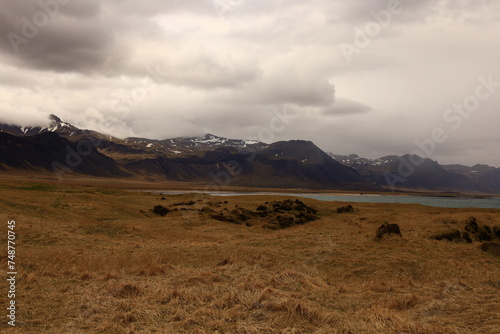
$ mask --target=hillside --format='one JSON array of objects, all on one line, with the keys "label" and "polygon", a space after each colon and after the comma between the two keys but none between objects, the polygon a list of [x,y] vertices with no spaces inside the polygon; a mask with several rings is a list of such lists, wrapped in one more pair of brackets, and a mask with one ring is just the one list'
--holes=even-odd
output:
[{"label": "hillside", "polygon": [[[0,135],[10,134],[19,138],[16,153],[4,147],[4,168],[14,169],[19,168],[41,171],[51,170],[49,161],[64,160],[64,147],[68,141],[74,146],[89,139],[95,145],[94,160],[105,159],[102,164],[87,161],[74,171],[88,175],[122,177],[128,174],[137,177],[157,180],[194,181],[217,187],[229,185],[251,187],[365,190],[401,190],[500,193],[500,171],[494,167],[479,165],[471,167],[456,165],[441,166],[438,162],[409,155],[399,156],[392,155],[376,159],[367,159],[354,154],[346,156],[326,153],[311,142],[296,140],[267,144],[252,140],[230,139],[210,134],[199,137],[182,137],[162,139],[153,139],[133,137],[122,139],[90,130],[80,129],[51,114],[49,127],[22,127],[0,123]],[[58,144],[53,152],[45,146],[39,152],[31,146],[38,140],[32,141],[31,136],[49,135],[56,142],[56,136],[67,141]],[[423,162],[416,165],[407,165],[413,159]],[[16,161],[16,154],[20,154],[20,161]]]},{"label": "hillside", "polygon": [[[363,158],[355,154],[347,155],[327,154],[341,163],[356,170],[359,174],[378,185],[384,187],[392,187],[404,189],[426,190],[460,192],[487,192],[500,193],[499,183],[500,183],[499,173],[495,173],[496,168],[484,165],[478,165],[471,167],[460,165],[440,165],[437,161],[412,155],[395,156],[395,155],[382,157],[377,159],[371,159]],[[411,163],[414,161],[419,163]]]},{"label": "hillside", "polygon": [[191,180],[204,181],[211,185],[219,187],[229,185],[255,187],[328,189],[351,189],[357,187],[361,189],[373,188],[355,171],[338,163],[332,159],[311,142],[301,141],[289,141],[276,143],[256,152],[249,151],[245,152],[234,148],[223,147],[208,151],[200,155],[194,155],[186,157],[170,158],[160,157],[137,161],[124,165],[129,169],[135,172],[152,176],[163,174],[167,179],[181,181]]},{"label": "hillside", "polygon": [[0,133],[0,169],[4,170],[32,170],[47,173],[53,173],[61,175],[68,173],[76,173],[100,177],[125,177],[129,175],[124,169],[112,159],[100,153],[92,146],[88,145],[84,148],[52,132],[46,132],[38,135],[23,137],[18,137],[5,133]]},{"label": "hillside", "polygon": [[277,184],[281,187],[302,187],[309,188],[314,184],[320,188],[329,188],[327,187],[350,189],[356,188],[363,189],[372,188],[369,182],[352,169],[344,166],[331,158],[314,144],[309,141],[289,141],[274,143],[263,149],[256,154],[253,172],[246,175],[236,182],[242,185],[256,184],[259,186],[265,186],[269,183],[273,184]]}]

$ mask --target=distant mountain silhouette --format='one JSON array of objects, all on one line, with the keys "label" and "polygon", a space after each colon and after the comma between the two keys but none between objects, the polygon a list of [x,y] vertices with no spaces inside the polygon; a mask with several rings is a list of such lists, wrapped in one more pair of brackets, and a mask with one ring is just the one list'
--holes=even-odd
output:
[{"label": "distant mountain silhouette", "polygon": [[[253,187],[365,190],[369,189],[384,190],[420,190],[466,192],[500,192],[500,169],[484,165],[469,167],[461,165],[440,165],[435,161],[410,155],[398,156],[388,156],[377,159],[366,159],[354,154],[344,156],[324,152],[310,141],[294,140],[267,144],[252,140],[229,139],[210,134],[199,137],[181,137],[159,140],[133,137],[121,139],[94,131],[80,129],[51,114],[49,127],[22,127],[9,124],[0,124],[0,170],[29,169],[44,172],[53,170],[54,161],[64,165],[69,149],[75,152],[82,141],[91,140],[96,146],[89,156],[83,157],[82,162],[71,170],[77,173],[96,176],[139,176],[162,180],[195,181],[217,186],[231,185]],[[405,166],[405,161],[421,161],[418,165]]]},{"label": "distant mountain silhouette", "polygon": [[[5,170],[17,169],[18,170],[30,170],[42,172],[57,172],[62,175],[69,172],[102,177],[124,177],[130,175],[112,159],[100,153],[89,144],[83,149],[82,145],[79,146],[75,143],[61,137],[55,133],[47,132],[35,136],[17,137],[7,133],[0,133],[0,169]],[[78,154],[79,150],[82,154]]]}]

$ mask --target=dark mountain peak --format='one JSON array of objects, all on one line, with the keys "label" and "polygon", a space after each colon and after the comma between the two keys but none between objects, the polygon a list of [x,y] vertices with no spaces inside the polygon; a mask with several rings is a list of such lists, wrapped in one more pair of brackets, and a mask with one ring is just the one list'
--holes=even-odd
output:
[{"label": "dark mountain peak", "polygon": [[68,123],[63,122],[58,116],[52,114],[47,118],[51,121],[49,124],[38,126],[23,126],[4,124],[0,124],[0,130],[17,136],[32,136],[48,132],[56,132],[60,135],[64,137],[70,137],[82,132],[83,131]]},{"label": "dark mountain peak", "polygon": [[425,158],[418,155],[412,154],[406,154],[402,156],[402,160],[399,159],[398,163],[401,163],[405,161],[415,166],[415,167],[424,166],[430,166],[442,168],[437,161],[433,160],[429,158]]},{"label": "dark mountain peak", "polygon": [[281,141],[270,144],[269,146],[274,146],[293,147],[308,147],[316,149],[320,149],[311,141],[301,140],[290,140],[288,141]]},{"label": "dark mountain peak", "polygon": [[473,169],[482,170],[488,169],[488,170],[496,168],[485,164],[477,164],[472,167]]},{"label": "dark mountain peak", "polygon": [[310,141],[300,140],[292,140],[288,141],[281,141],[270,144],[268,148],[279,149],[277,148],[287,149],[291,149],[295,150],[301,148],[308,148],[316,150],[320,150],[314,143]]},{"label": "dark mountain peak", "polygon": [[379,158],[379,160],[394,160],[399,159],[399,156],[395,155],[389,155]]},{"label": "dark mountain peak", "polygon": [[53,114],[51,114],[50,113],[49,118],[52,122],[58,123],[62,123],[62,120],[57,116]]},{"label": "dark mountain peak", "polygon": [[413,154],[404,154],[406,155],[401,156],[406,159],[411,159],[417,161],[423,161],[421,160],[429,161],[427,160],[432,161],[431,159],[420,157],[419,155]]},{"label": "dark mountain peak", "polygon": [[292,140],[290,141],[282,141],[271,144],[267,147],[262,150],[262,152],[275,159],[294,159],[302,162],[315,163],[321,162],[332,159],[311,141],[297,140]]},{"label": "dark mountain peak", "polygon": [[306,140],[301,140],[295,139],[297,140],[291,140],[287,142],[294,143],[308,145],[312,145],[316,147],[316,146],[312,141]]},{"label": "dark mountain peak", "polygon": [[208,133],[206,134],[202,137],[202,138],[206,140],[213,139],[228,139],[223,137],[222,137],[214,135],[215,134]]}]

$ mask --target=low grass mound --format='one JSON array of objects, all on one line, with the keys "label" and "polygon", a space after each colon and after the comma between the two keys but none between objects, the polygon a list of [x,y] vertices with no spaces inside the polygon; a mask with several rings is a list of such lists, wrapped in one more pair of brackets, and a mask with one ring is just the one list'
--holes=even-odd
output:
[{"label": "low grass mound", "polygon": [[499,232],[500,228],[496,226],[492,228],[490,226],[478,223],[477,219],[473,217],[469,217],[466,222],[463,230],[456,229],[452,229],[440,232],[431,236],[432,239],[439,240],[446,240],[455,242],[459,243],[461,242],[465,243],[480,242],[491,241],[495,239],[499,239],[500,234]]},{"label": "low grass mound", "polygon": [[[266,202],[257,206],[255,210],[239,207],[237,205],[230,209],[228,201],[213,203],[209,201],[202,203],[190,202],[173,204],[168,208],[158,205],[153,208],[152,212],[163,217],[168,214],[186,210],[195,211],[197,215],[210,219],[228,223],[248,226],[248,227],[261,225],[262,227],[274,230],[288,228],[297,225],[301,225],[319,219],[317,210],[301,201],[297,199],[295,200],[286,200],[282,201]],[[199,206],[193,207],[195,203]]]},{"label": "low grass mound", "polygon": [[336,209],[337,213],[354,213],[359,212],[359,210],[354,208],[352,205],[348,205],[346,206],[340,207]]}]

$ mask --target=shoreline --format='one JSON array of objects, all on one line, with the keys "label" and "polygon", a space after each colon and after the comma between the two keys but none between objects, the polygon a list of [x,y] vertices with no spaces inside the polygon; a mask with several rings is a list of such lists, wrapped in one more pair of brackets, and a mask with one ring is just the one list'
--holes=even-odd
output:
[{"label": "shoreline", "polygon": [[[32,173],[27,174],[20,173],[2,172],[0,178],[4,184],[13,183],[39,183],[66,186],[99,187],[129,190],[134,191],[150,190],[165,191],[179,191],[206,192],[207,183],[180,181],[156,180],[122,178],[105,178],[77,176],[72,175],[67,177],[61,181],[46,174]],[[249,193],[270,193],[334,195],[353,196],[353,195],[364,196],[414,196],[448,198],[468,198],[487,199],[500,197],[500,194],[490,193],[463,193],[443,191],[433,191],[427,190],[417,191],[412,189],[382,190],[377,191],[369,190],[329,189],[282,188],[269,188],[245,186],[211,186],[222,192]]]}]

